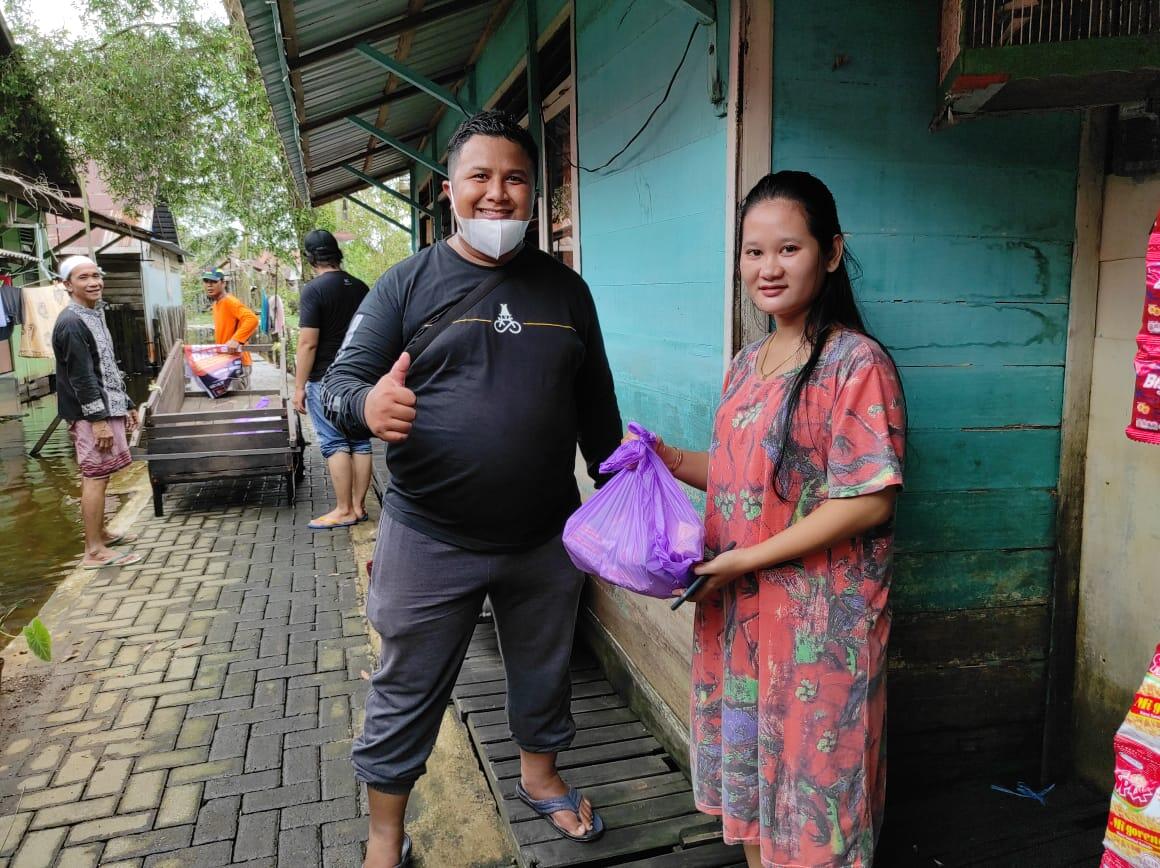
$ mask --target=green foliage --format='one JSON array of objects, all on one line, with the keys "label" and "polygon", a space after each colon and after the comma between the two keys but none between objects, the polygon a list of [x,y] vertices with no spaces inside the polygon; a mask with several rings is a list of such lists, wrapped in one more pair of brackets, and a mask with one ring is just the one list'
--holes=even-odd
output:
[{"label": "green foliage", "polygon": [[22,633],[30,649],[36,657],[46,662],[50,662],[52,658],[51,637],[47,629],[39,617],[34,617],[29,624],[24,626]]},{"label": "green foliage", "polygon": [[[411,240],[409,234],[388,223],[356,204],[341,199],[314,210],[315,222],[310,228],[325,228],[337,235],[344,254],[343,267],[346,271],[371,285],[389,268],[411,254]],[[379,211],[407,226],[410,221],[410,209],[396,198],[379,190],[369,189],[358,192],[358,198]]]},{"label": "green foliage", "polygon": [[0,58],[0,161],[29,170],[47,171],[69,165],[62,141],[52,132],[55,128],[51,117],[36,96],[37,85],[35,76],[23,59],[24,52],[19,48],[11,54]]},{"label": "green foliage", "polygon": [[79,15],[90,25],[83,37],[29,32],[22,15],[13,16],[18,42],[37,45],[37,52],[25,55],[41,99],[62,131],[77,162],[96,160],[113,195],[140,208],[164,200],[193,235],[209,234],[224,227],[240,227],[255,246],[284,254],[296,249],[300,226],[309,218],[295,195],[257,65],[244,28],[216,18],[199,17],[197,4],[189,0],[78,0]]}]

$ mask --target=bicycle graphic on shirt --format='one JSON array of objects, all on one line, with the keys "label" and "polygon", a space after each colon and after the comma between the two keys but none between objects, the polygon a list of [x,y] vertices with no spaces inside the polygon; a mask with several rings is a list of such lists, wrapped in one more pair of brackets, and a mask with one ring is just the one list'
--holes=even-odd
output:
[{"label": "bicycle graphic on shirt", "polygon": [[501,310],[493,324],[495,330],[499,333],[519,334],[522,330],[522,324],[513,317],[510,312],[507,304],[501,303]]}]

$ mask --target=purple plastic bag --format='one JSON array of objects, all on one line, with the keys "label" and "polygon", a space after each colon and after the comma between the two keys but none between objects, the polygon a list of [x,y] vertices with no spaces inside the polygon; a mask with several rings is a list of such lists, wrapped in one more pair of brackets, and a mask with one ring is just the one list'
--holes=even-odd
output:
[{"label": "purple plastic bag", "polygon": [[653,448],[657,436],[633,422],[628,429],[642,439],[621,444],[600,467],[601,472],[616,474],[569,518],[563,534],[563,544],[577,568],[634,592],[660,598],[669,598],[674,590],[686,587],[692,581],[692,566],[703,559],[704,535],[703,521]]}]

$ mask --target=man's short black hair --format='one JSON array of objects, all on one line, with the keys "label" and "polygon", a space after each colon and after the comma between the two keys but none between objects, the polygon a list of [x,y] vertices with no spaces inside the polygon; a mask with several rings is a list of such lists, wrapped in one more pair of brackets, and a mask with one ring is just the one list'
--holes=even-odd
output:
[{"label": "man's short black hair", "polygon": [[478,113],[464,120],[450,138],[447,148],[448,156],[448,172],[452,172],[460,151],[465,143],[474,136],[481,135],[507,139],[519,145],[529,157],[532,165],[533,179],[538,175],[538,149],[532,136],[510,113],[496,110],[486,110]]}]

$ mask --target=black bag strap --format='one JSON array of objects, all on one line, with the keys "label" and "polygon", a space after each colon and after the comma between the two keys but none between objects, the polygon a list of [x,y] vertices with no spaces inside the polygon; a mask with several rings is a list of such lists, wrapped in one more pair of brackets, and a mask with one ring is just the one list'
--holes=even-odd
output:
[{"label": "black bag strap", "polygon": [[456,303],[437,312],[418,329],[408,342],[404,350],[410,354],[412,366],[420,354],[450,325],[487,296],[497,287],[512,276],[512,269],[498,268],[488,276]]}]

